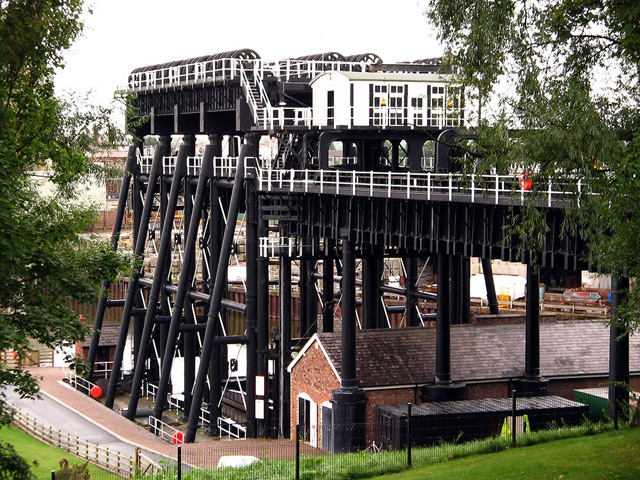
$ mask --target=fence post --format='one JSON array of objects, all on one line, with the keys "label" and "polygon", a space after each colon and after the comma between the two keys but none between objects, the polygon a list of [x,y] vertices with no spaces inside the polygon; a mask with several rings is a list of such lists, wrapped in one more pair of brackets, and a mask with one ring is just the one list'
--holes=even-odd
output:
[{"label": "fence post", "polygon": [[517,398],[516,390],[514,389],[512,392],[512,443],[516,444],[516,418],[517,402],[516,398]]},{"label": "fence post", "polygon": [[412,466],[412,430],[411,426],[412,422],[412,403],[408,403],[407,426],[407,459],[408,467],[411,468]]},{"label": "fence post", "polygon": [[177,450],[177,480],[181,480],[182,478],[182,447],[178,445]]},{"label": "fence post", "polygon": [[55,480],[55,470],[52,470],[51,473],[51,480]]},{"label": "fence post", "polygon": [[141,471],[141,459],[140,455],[141,451],[140,447],[136,447],[135,452],[135,466],[134,470],[136,476],[139,476]]},{"label": "fence post", "polygon": [[300,476],[300,441],[299,443],[300,438],[299,433],[300,425],[296,423],[295,436],[295,455],[296,459],[295,464],[295,480],[299,480]]}]

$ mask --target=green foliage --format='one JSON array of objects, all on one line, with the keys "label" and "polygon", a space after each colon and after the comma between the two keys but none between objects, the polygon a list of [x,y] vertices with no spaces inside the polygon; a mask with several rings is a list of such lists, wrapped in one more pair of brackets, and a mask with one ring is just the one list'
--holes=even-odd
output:
[{"label": "green foliage", "polygon": [[0,442],[0,479],[31,480],[36,478],[31,472],[30,466],[15,450],[12,445],[4,442]]},{"label": "green foliage", "polygon": [[[533,187],[522,208],[514,209],[512,223],[507,232],[511,241],[516,241],[523,250],[541,250],[547,240],[547,225],[540,207],[551,182],[554,191],[565,191],[568,207],[563,230],[587,241],[590,249],[588,260],[604,273],[640,277],[640,257],[636,254],[640,231],[637,209],[640,192],[640,10],[635,0],[544,0],[537,2],[518,2],[514,0],[453,2],[442,0],[431,0],[425,12],[447,49],[446,58],[462,85],[480,99],[474,103],[476,123],[471,132],[476,138],[465,165],[467,172],[516,174],[527,172],[532,179]],[[632,318],[640,318],[640,292],[632,292],[627,313],[619,317],[632,329],[640,327]]]},{"label": "green foliage", "polygon": [[[107,243],[81,234],[92,224],[96,213],[92,206],[79,205],[76,199],[77,183],[101,174],[100,167],[88,160],[96,153],[120,142],[123,136],[109,118],[113,109],[89,105],[86,98],[58,99],[54,92],[55,70],[63,66],[63,53],[82,32],[82,0],[0,0],[0,109],[0,292],[0,350],[13,349],[21,356],[30,350],[30,340],[52,347],[71,344],[85,337],[85,327],[66,305],[66,298],[87,302],[97,299],[102,279],[114,279],[123,262]],[[37,384],[29,373],[0,366],[0,387],[9,384],[16,385],[20,394],[33,396],[37,390]],[[53,193],[46,195],[36,185],[46,182],[54,187]]]}]

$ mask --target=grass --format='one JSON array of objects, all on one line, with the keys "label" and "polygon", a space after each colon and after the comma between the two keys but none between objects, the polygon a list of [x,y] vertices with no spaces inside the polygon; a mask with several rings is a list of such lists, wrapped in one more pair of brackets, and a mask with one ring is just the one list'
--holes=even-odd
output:
[{"label": "grass", "polygon": [[[300,478],[306,480],[314,479],[335,480],[369,478],[393,472],[403,472],[396,475],[387,475],[378,478],[387,480],[432,479],[455,479],[562,478],[640,478],[640,429],[627,429],[611,432],[611,424],[594,424],[588,422],[579,427],[566,427],[536,432],[520,438],[515,448],[509,439],[496,437],[460,444],[444,444],[431,447],[413,449],[414,468],[407,471],[407,451],[383,452],[378,454],[358,453],[341,455],[303,456],[300,463]],[[234,470],[218,470],[183,472],[184,480],[205,478],[213,480],[242,479],[240,480],[294,478],[294,461],[266,459],[251,466]],[[594,477],[585,476],[585,472],[594,472]]]},{"label": "grass", "polygon": [[596,480],[614,478],[623,480],[640,479],[640,428],[611,431],[593,436],[567,439],[521,448],[513,448],[489,455],[478,455],[429,466],[413,469],[397,474],[392,474],[376,477],[376,480],[440,480],[529,479]]},{"label": "grass", "polygon": [[[59,462],[61,458],[66,458],[69,462],[70,467],[73,463],[84,464],[84,460],[74,456],[63,450],[50,446],[39,441],[17,428],[7,426],[3,426],[0,430],[0,441],[6,442],[12,444],[19,455],[23,457],[32,466],[31,470],[39,480],[51,479],[51,470],[58,470],[60,467]],[[90,464],[89,468],[92,478],[105,478],[108,473]],[[108,478],[119,478],[114,475]],[[37,461],[37,465],[33,465],[33,461]]]}]

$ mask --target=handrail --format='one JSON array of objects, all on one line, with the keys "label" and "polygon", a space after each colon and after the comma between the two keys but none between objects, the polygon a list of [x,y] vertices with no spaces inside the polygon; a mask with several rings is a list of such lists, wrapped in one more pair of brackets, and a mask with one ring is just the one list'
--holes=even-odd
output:
[{"label": "handrail", "polygon": [[151,433],[155,434],[167,442],[179,445],[184,443],[185,436],[183,432],[152,416],[149,416],[148,421]]},{"label": "handrail", "polygon": [[32,436],[54,447],[62,449],[99,467],[127,478],[135,476],[142,471],[151,472],[161,470],[161,466],[145,455],[139,454],[133,458],[70,435],[42,424],[15,406],[12,406],[13,422],[18,427]]},{"label": "handrail", "polygon": [[234,421],[233,419],[225,417],[218,417],[217,421],[217,425],[220,433],[220,437],[223,437],[223,432],[227,434],[231,438],[242,439],[246,439],[246,428],[245,426]]},{"label": "handrail", "polygon": [[[478,175],[394,172],[379,172],[330,169],[316,170],[282,170],[256,165],[257,189],[262,192],[315,193],[335,195],[398,198],[409,200],[423,200],[474,203],[513,204],[519,200],[521,203],[532,195],[532,191],[526,189],[516,175]],[[544,189],[544,205],[550,207],[567,201],[572,189],[561,190],[562,185],[550,182],[548,188]],[[514,193],[519,193],[519,199],[514,197]]]}]

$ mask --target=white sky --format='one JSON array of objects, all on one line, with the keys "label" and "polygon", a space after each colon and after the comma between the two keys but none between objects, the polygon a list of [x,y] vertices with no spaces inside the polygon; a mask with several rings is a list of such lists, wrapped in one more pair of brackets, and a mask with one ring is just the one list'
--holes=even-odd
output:
[{"label": "white sky", "polygon": [[369,52],[377,54],[386,62],[408,61],[442,55],[442,50],[423,14],[425,0],[223,0],[89,0],[93,5],[93,15],[87,16],[84,37],[78,41],[66,55],[66,68],[58,73],[56,83],[58,91],[71,90],[82,94],[91,90],[94,102],[105,104],[110,101],[116,89],[125,85],[129,72],[136,67],[244,48],[254,49],[264,60],[275,60],[322,52],[336,51],[344,55]]}]

